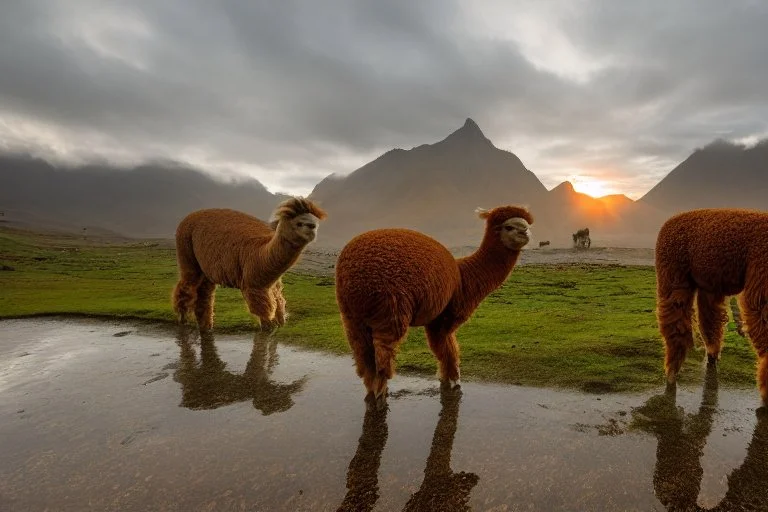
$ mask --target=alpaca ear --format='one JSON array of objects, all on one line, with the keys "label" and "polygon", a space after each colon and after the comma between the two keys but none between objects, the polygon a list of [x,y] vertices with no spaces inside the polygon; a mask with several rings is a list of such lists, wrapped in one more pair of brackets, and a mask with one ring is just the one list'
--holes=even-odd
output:
[{"label": "alpaca ear", "polygon": [[478,216],[479,218],[483,219],[487,219],[490,213],[490,211],[486,209],[479,207],[475,208],[475,212]]}]

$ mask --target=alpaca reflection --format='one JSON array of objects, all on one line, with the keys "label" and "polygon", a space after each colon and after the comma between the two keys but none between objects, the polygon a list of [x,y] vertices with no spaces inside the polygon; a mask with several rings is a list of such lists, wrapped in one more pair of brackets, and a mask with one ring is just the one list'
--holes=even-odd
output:
[{"label": "alpaca reflection", "polygon": [[[476,474],[463,472],[454,473],[450,466],[451,454],[457,426],[461,396],[460,388],[450,389],[444,385],[441,390],[441,409],[438,422],[434,432],[430,453],[427,460],[422,483],[418,491],[412,495],[403,510],[434,511],[460,511],[469,510],[468,503],[470,493],[480,479]],[[349,465],[347,480],[348,491],[338,511],[372,511],[379,497],[378,474],[382,453],[388,437],[387,416],[388,406],[367,408],[363,424],[363,430],[356,453]]]},{"label": "alpaca reflection", "polygon": [[670,386],[664,394],[651,397],[645,404],[633,411],[635,426],[655,435],[658,439],[657,452],[657,460],[653,480],[655,493],[660,502],[670,510],[695,510],[703,473],[701,458],[708,437],[711,431],[717,409],[718,390],[717,371],[715,364],[707,367],[701,404],[696,414],[686,414],[676,404],[675,388]]},{"label": "alpaca reflection", "polygon": [[454,473],[450,467],[451,455],[457,424],[461,392],[459,388],[452,390],[444,388],[441,391],[441,413],[433,437],[431,449],[424,472],[424,479],[418,491],[411,496],[404,509],[410,511],[423,511],[427,510],[442,511],[465,511],[470,510],[468,504],[470,491],[477,485],[479,478],[477,474],[464,472]]},{"label": "alpaca reflection", "polygon": [[347,476],[347,485],[348,491],[338,511],[369,511],[373,509],[379,497],[378,476],[382,453],[388,437],[387,415],[389,406],[385,405],[367,407],[363,422],[362,434],[359,441],[357,450],[349,465]]},{"label": "alpaca reflection", "polygon": [[[657,498],[669,511],[700,511],[707,510],[697,505],[703,473],[701,458],[717,412],[718,398],[717,368],[708,364],[701,404],[696,414],[686,414],[676,405],[674,387],[670,387],[664,394],[651,397],[642,407],[635,408],[633,426],[653,434],[658,438],[657,458],[653,482]],[[725,511],[738,510],[768,511],[768,487],[765,482],[768,477],[768,412],[764,406],[758,412],[758,421],[743,464],[728,476],[728,490],[722,501],[711,510]]]},{"label": "alpaca reflection", "polygon": [[270,377],[278,363],[277,341],[260,333],[255,334],[251,355],[244,372],[240,374],[226,370],[226,363],[220,359],[215,346],[213,334],[208,332],[200,333],[200,358],[197,357],[189,336],[196,331],[182,327],[179,331],[177,341],[180,348],[179,364],[173,379],[181,384],[182,392],[181,406],[194,410],[213,409],[230,404],[251,400],[254,407],[265,415],[286,411],[294,405],[292,396],[303,389],[307,379],[305,376],[289,384],[274,382]]},{"label": "alpaca reflection", "polygon": [[728,490],[722,501],[711,510],[724,511],[768,511],[768,407],[763,406],[757,412],[757,422],[743,464],[728,476]]}]

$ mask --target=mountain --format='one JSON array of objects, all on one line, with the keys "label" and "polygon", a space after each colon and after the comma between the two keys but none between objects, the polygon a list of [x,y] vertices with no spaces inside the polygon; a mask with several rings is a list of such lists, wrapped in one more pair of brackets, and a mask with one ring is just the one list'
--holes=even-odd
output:
[{"label": "mountain", "polygon": [[[317,184],[310,196],[329,212],[316,244],[322,247],[340,247],[359,232],[382,227],[406,227],[426,232],[450,247],[478,245],[484,226],[474,213],[476,207],[490,208],[504,204],[528,205],[535,217],[532,248],[540,241],[549,240],[553,247],[570,247],[572,232],[589,226],[594,246],[653,247],[659,226],[676,211],[702,207],[732,206],[768,209],[768,140],[751,147],[718,141],[694,152],[637,202],[621,194],[596,198],[577,192],[568,181],[548,190],[514,153],[496,148],[472,119],[440,141],[407,149],[393,149],[346,176],[331,175]],[[224,183],[192,168],[175,163],[154,163],[127,169],[103,164],[64,169],[25,155],[0,155],[0,222],[35,227],[120,234],[137,237],[172,237],[179,220],[190,211],[210,207],[227,207],[245,211],[265,220],[283,196],[272,194],[256,180]]]},{"label": "mountain", "polygon": [[581,228],[590,228],[592,238],[596,245],[607,246],[636,246],[651,247],[658,227],[665,217],[664,213],[652,207],[636,202],[621,193],[596,198],[576,191],[567,180],[551,190],[544,199],[534,205],[534,212],[537,218],[534,228],[539,237],[550,239],[555,246],[568,246],[571,242],[570,234]]},{"label": "mountain", "polygon": [[[488,208],[505,204],[526,204],[534,214],[534,240],[550,240],[553,246],[570,246],[572,233],[583,227],[597,228],[597,241],[611,230],[615,236],[610,240],[619,240],[627,234],[625,225],[636,225],[642,232],[643,222],[637,219],[640,208],[627,196],[608,196],[598,199],[576,192],[570,183],[566,182],[549,191],[514,153],[496,148],[472,119],[467,119],[462,127],[437,143],[422,145],[409,150],[393,149],[345,177],[331,175],[317,185],[310,196],[324,205],[332,213],[323,225],[319,244],[339,247],[360,231],[383,227],[404,227],[423,231],[450,246],[475,245],[482,239],[483,225],[473,212],[477,206]],[[649,235],[644,242],[632,241],[629,245],[648,245]]]},{"label": "mountain", "polygon": [[738,207],[768,210],[768,140],[763,141],[752,147],[734,144],[720,139],[692,153],[685,161],[676,167],[644,196],[639,202],[670,213],[705,207]]},{"label": "mountain", "polygon": [[441,141],[433,144],[425,144],[409,150],[393,149],[345,177],[330,176],[319,183],[309,197],[323,204],[332,214],[324,224],[322,235],[325,243],[338,246],[362,230],[396,226],[417,229],[438,237],[445,243],[458,243],[477,242],[481,233],[481,224],[473,212],[475,208],[511,203],[529,203],[546,195],[547,190],[534,174],[512,153],[498,149],[487,139],[474,121],[468,118],[463,126]]},{"label": "mountain", "polygon": [[214,179],[194,169],[173,163],[151,164],[130,168],[94,165],[72,168],[58,168],[42,160],[23,155],[0,155],[0,210],[4,210],[3,220],[7,222],[14,220],[19,224],[80,232],[84,227],[91,233],[101,230],[111,231],[133,237],[173,237],[177,223],[188,213],[199,208],[226,207],[241,210],[266,219],[283,196],[275,196],[255,179],[237,183],[225,183]]}]

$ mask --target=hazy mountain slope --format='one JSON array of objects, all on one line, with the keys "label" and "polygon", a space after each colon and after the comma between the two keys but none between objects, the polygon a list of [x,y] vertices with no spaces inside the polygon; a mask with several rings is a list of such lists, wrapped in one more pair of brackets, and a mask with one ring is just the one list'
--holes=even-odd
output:
[{"label": "hazy mountain slope", "polygon": [[131,169],[94,165],[69,169],[59,169],[42,160],[23,156],[1,155],[0,163],[0,208],[15,212],[28,219],[39,219],[60,226],[69,226],[78,230],[88,226],[106,229],[130,236],[164,237],[172,236],[179,219],[194,209],[213,207],[227,207],[242,210],[266,219],[280,198],[267,191],[256,179],[238,183],[224,183],[213,179],[196,170],[172,164],[146,165]]},{"label": "hazy mountain slope", "polygon": [[671,213],[695,208],[710,207],[736,207],[768,209],[768,139],[750,148],[718,140],[701,149],[697,150],[673,170],[644,196],[638,201]]},{"label": "hazy mountain slope", "polygon": [[418,146],[410,150],[394,149],[345,177],[330,176],[316,186],[310,197],[319,201],[333,214],[323,228],[324,241],[340,243],[362,230],[378,227],[397,226],[413,228],[427,232],[447,243],[465,243],[477,241],[482,234],[482,222],[474,216],[473,210],[479,206],[487,208],[501,204],[516,203],[532,204],[547,194],[546,189],[534,174],[512,153],[498,149],[487,139],[474,121],[468,118],[463,126],[443,140],[434,144]]}]

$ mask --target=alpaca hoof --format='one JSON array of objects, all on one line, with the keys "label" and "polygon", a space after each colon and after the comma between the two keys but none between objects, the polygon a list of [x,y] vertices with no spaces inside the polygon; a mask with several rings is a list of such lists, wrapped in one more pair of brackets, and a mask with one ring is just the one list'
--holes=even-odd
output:
[{"label": "alpaca hoof", "polygon": [[456,379],[458,380],[448,380],[448,383],[450,387],[450,389],[454,389],[455,388],[460,387],[460,380]]},{"label": "alpaca hoof", "polygon": [[276,321],[272,320],[261,320],[261,331],[265,333],[270,334],[274,332],[277,328],[278,327],[278,323]]}]

